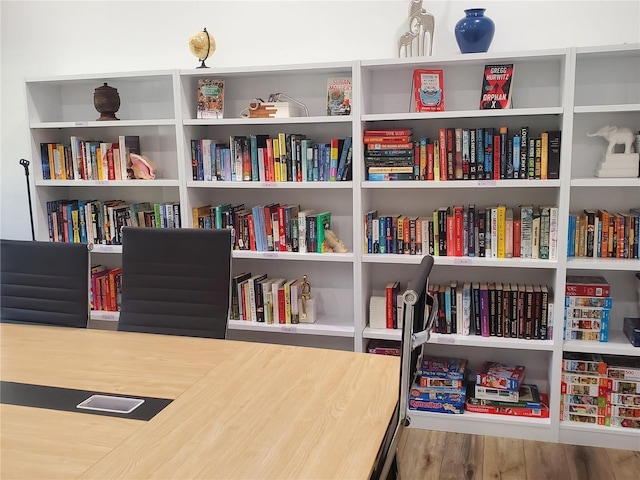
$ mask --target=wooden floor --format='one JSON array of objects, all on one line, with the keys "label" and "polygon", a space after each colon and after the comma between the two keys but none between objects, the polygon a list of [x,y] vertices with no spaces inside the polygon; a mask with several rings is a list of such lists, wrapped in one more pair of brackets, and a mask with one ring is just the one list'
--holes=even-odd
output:
[{"label": "wooden floor", "polygon": [[568,445],[494,437],[432,431],[411,428],[405,430],[399,445],[399,466],[402,480],[457,480],[461,479],[488,480],[636,480],[640,480],[640,452]]}]

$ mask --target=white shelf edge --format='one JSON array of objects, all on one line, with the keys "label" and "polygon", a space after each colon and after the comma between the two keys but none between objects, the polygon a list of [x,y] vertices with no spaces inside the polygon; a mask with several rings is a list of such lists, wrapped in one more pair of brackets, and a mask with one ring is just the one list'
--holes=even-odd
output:
[{"label": "white shelf edge", "polygon": [[183,119],[182,122],[184,126],[218,126],[229,125],[237,127],[244,125],[263,125],[310,124],[332,124],[339,123],[352,124],[352,117],[347,115],[343,116],[322,116],[300,117],[274,118],[234,118],[212,119]]},{"label": "white shelf edge", "polygon": [[541,107],[537,108],[527,108],[496,110],[466,110],[435,112],[384,113],[368,114],[362,115],[362,122],[400,120],[404,121],[415,120],[436,119],[459,118],[476,118],[499,117],[530,116],[553,115],[559,115],[563,114],[563,107]]},{"label": "white shelf edge", "polygon": [[563,60],[568,53],[568,49],[549,49],[547,50],[537,50],[513,52],[498,52],[470,54],[423,57],[394,58],[362,60],[361,65],[363,69],[374,67],[380,67],[413,66],[425,68],[425,64],[434,69],[436,64],[453,63],[461,63],[482,64],[486,62],[498,61],[507,61],[511,59],[515,61],[528,60]]},{"label": "white shelf edge", "polygon": [[636,177],[628,178],[608,178],[589,177],[585,178],[573,178],[570,183],[571,187],[615,187],[613,188],[631,187],[640,188],[640,178]]},{"label": "white shelf edge", "polygon": [[[566,421],[561,421],[559,425],[559,442],[577,445],[592,446],[603,448],[609,448],[640,451],[640,430],[636,429],[613,426],[605,426]],[[632,443],[635,438],[635,445]]]},{"label": "white shelf edge", "polygon": [[609,329],[609,342],[584,341],[578,340],[569,340],[563,342],[563,351],[570,352],[584,352],[604,354],[629,356],[636,357],[640,357],[640,347],[633,347],[622,331]]},{"label": "white shelf edge", "polygon": [[421,189],[444,189],[457,188],[461,189],[504,188],[559,188],[561,184],[560,180],[526,180],[514,179],[508,180],[458,180],[436,181],[379,181],[362,181],[360,186],[364,189],[406,189],[410,188]]},{"label": "white shelf edge", "polygon": [[514,417],[505,415],[485,414],[466,412],[462,414],[449,414],[409,410],[407,414],[411,421],[410,428],[416,428],[479,435],[489,435],[530,440],[545,441],[552,442],[554,433],[549,418]]},{"label": "white shelf edge", "polygon": [[143,78],[164,77],[162,76],[172,77],[176,72],[176,70],[151,70],[147,71],[116,72],[104,73],[76,74],[38,77],[29,77],[25,79],[25,83],[33,83],[62,82],[94,80],[107,79],[115,79],[120,78],[125,80],[131,78]]},{"label": "white shelf edge", "polygon": [[567,260],[567,269],[577,269],[619,271],[640,271],[640,259],[603,258],[593,258],[569,257]]},{"label": "white shelf edge", "polygon": [[189,180],[186,187],[193,188],[230,189],[337,189],[352,190],[353,186],[353,182],[349,181],[329,182],[256,182],[244,181],[240,182],[226,181],[199,181]]},{"label": "white shelf edge", "polygon": [[288,252],[274,252],[269,251],[265,252],[245,250],[233,250],[232,254],[234,259],[248,259],[271,260],[289,260],[327,262],[338,262],[353,263],[355,259],[354,253],[310,253]]},{"label": "white shelf edge", "polygon": [[122,245],[109,245],[93,244],[89,250],[93,253],[118,254],[122,254]]},{"label": "white shelf edge", "polygon": [[273,65],[251,66],[227,67],[214,67],[209,71],[205,71],[198,69],[179,69],[180,76],[191,77],[232,76],[237,75],[267,74],[298,73],[319,73],[324,72],[329,73],[333,72],[337,74],[340,70],[345,73],[353,68],[353,63],[348,61],[340,62],[324,62],[305,64],[287,64]]},{"label": "white shelf edge", "polygon": [[375,339],[386,340],[401,341],[401,330],[397,329],[378,329],[367,326],[363,331],[363,338],[368,339]]},{"label": "white shelf edge", "polygon": [[609,113],[632,112],[636,112],[640,111],[640,103],[631,103],[629,104],[614,104],[594,105],[574,106],[574,114],[593,113]]},{"label": "white shelf edge", "polygon": [[102,311],[90,310],[90,320],[94,320],[114,322],[119,322],[119,312],[106,311]]},{"label": "white shelf edge", "polygon": [[159,180],[36,180],[34,185],[45,187],[136,187],[179,187],[180,183],[178,180],[164,180]]},{"label": "white shelf edge", "polygon": [[[494,267],[515,268],[540,268],[553,269],[558,267],[558,261],[531,259],[512,258],[506,259],[475,257],[456,257],[434,256],[434,265],[461,266]],[[421,262],[423,255],[385,254],[362,254],[362,263],[404,264],[416,265]]]},{"label": "white shelf edge", "polygon": [[131,120],[109,121],[76,121],[54,122],[36,122],[30,123],[30,129],[50,129],[73,128],[93,128],[116,127],[133,127],[156,126],[165,126],[163,125],[173,126],[177,123],[175,119],[151,119],[147,120]]},{"label": "white shelf edge", "polygon": [[[337,323],[343,321],[340,319],[333,319],[329,318],[323,319],[322,317],[312,324],[303,323],[295,324],[268,324],[260,322],[255,322],[239,320],[228,320],[228,328],[233,330],[256,331],[276,333],[299,334],[319,335],[341,337],[354,337],[355,329],[353,326],[342,325]],[[345,318],[344,323],[347,323]]]}]

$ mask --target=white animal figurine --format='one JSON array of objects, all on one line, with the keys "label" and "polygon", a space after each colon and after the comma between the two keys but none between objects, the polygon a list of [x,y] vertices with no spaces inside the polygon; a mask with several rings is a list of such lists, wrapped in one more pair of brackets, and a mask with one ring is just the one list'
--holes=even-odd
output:
[{"label": "white animal figurine", "polygon": [[607,154],[613,154],[616,144],[623,144],[625,147],[624,153],[626,154],[633,153],[633,147],[632,147],[635,137],[631,129],[624,127],[620,127],[606,125],[593,134],[587,133],[587,136],[591,137],[600,136],[607,140],[608,142]]}]

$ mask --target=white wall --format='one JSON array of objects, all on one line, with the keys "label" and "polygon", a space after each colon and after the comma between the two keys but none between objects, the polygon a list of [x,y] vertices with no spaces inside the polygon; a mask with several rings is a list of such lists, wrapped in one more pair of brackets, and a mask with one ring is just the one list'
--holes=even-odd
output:
[{"label": "white wall", "polygon": [[[0,237],[27,240],[31,237],[24,170],[17,162],[22,156],[37,164],[29,150],[23,80],[32,77],[66,74],[196,67],[198,63],[188,50],[187,42],[191,34],[205,26],[217,40],[217,52],[207,63],[210,67],[297,63],[395,57],[397,37],[405,31],[409,0],[361,1],[238,1],[2,1],[0,5],[1,35],[0,140]],[[615,1],[518,1],[424,1],[424,7],[436,17],[434,55],[459,54],[453,32],[454,25],[463,15],[463,9],[482,6],[496,24],[496,33],[490,51],[514,51],[562,47],[640,42],[640,4],[637,0]]]}]

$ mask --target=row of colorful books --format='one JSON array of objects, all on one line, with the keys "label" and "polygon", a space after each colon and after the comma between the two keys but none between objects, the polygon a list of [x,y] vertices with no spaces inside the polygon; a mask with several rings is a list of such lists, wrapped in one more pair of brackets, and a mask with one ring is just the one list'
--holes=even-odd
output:
[{"label": "row of colorful books", "polygon": [[215,206],[207,205],[193,208],[193,217],[195,228],[230,228],[233,232],[233,248],[239,250],[311,253],[323,253],[328,251],[325,242],[325,232],[331,228],[331,212],[315,212],[310,209],[303,209],[298,205],[273,203],[275,204],[257,205],[249,208],[242,204],[224,204]]},{"label": "row of colorful books", "polygon": [[598,354],[565,352],[563,356],[560,419],[566,421],[640,429],[640,358]]},{"label": "row of colorful books", "polygon": [[365,130],[363,138],[365,149],[364,157],[365,179],[370,181],[385,180],[423,180],[443,181],[450,180],[559,179],[560,161],[561,131],[542,131],[535,137],[527,126],[520,127],[516,133],[510,133],[507,126],[495,127],[474,128],[439,128],[437,138],[423,137],[414,140],[412,129]]},{"label": "row of colorful books", "polygon": [[611,258],[639,259],[640,231],[640,207],[631,208],[628,212],[609,212],[605,210],[585,210],[580,213],[573,213],[569,215],[568,242],[568,257]]},{"label": "row of colorful books", "polygon": [[180,206],[179,202],[159,203],[142,202],[138,203],[129,203],[123,200],[63,200],[47,201],[48,228],[50,241],[76,243],[89,243],[107,245],[120,245],[122,241],[122,227],[127,226],[165,228],[180,228]]},{"label": "row of colorful books", "polygon": [[256,134],[245,136],[237,135],[231,136],[228,143],[210,139],[191,139],[192,180],[209,181],[300,182],[325,181],[345,181],[351,179],[352,151],[351,137],[339,138],[331,138],[330,143],[316,143],[300,134],[282,133],[273,138],[268,135]]},{"label": "row of colorful books", "polygon": [[110,268],[100,264],[91,266],[90,285],[90,309],[96,311],[111,311],[113,312],[120,311],[122,291],[122,267]]},{"label": "row of colorful books", "polygon": [[117,142],[107,142],[95,140],[85,140],[77,136],[71,136],[69,144],[57,143],[41,143],[41,161],[43,180],[126,180],[130,177],[128,170],[130,166],[129,153],[140,154],[140,136],[128,135],[120,135]]},{"label": "row of colorful books", "polygon": [[232,276],[230,319],[271,324],[286,324],[311,323],[315,321],[311,299],[304,296],[307,292],[303,292],[304,284],[304,279],[267,278],[267,274],[252,275],[250,271]]},{"label": "row of colorful books", "polygon": [[607,342],[611,309],[613,305],[609,282],[602,276],[571,276],[567,276],[565,287],[564,334],[564,340],[578,340]]},{"label": "row of colorful books", "polygon": [[432,216],[421,217],[400,215],[383,215],[374,210],[367,212],[364,219],[364,248],[367,253],[383,253],[443,256],[455,256],[497,258],[525,258],[557,260],[558,207],[548,206],[522,206],[513,208],[502,205],[480,207],[473,204],[466,206],[442,207],[434,211]]}]

